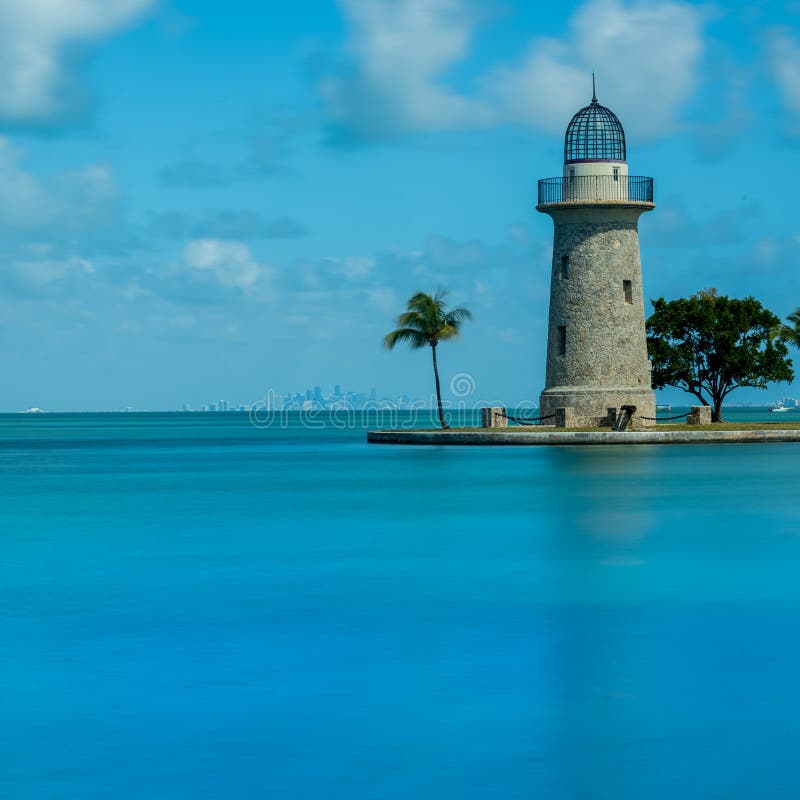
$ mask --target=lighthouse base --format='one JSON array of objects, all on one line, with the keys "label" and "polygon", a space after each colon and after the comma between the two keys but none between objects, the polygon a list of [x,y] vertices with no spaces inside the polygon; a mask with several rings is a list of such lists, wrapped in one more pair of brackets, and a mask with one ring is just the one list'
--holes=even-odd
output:
[{"label": "lighthouse base", "polygon": [[[644,417],[655,417],[655,393],[650,389],[644,389],[637,387],[579,387],[557,386],[543,390],[540,396],[540,417],[553,415],[558,407],[565,407],[574,409],[574,425],[581,427],[594,427],[606,425],[608,418],[608,409],[613,408],[618,410],[627,405],[636,407],[635,417],[639,418],[644,425],[655,425],[653,421],[640,419]],[[546,425],[555,423],[555,419],[542,421]]]}]

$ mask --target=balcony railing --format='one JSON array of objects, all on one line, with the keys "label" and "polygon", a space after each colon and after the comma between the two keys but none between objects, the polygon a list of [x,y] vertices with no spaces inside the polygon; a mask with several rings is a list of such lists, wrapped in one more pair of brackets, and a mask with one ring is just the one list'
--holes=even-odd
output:
[{"label": "balcony railing", "polygon": [[653,203],[653,179],[649,177],[618,175],[578,175],[576,176],[542,179],[538,181],[538,206],[563,203],[589,203],[620,202]]}]

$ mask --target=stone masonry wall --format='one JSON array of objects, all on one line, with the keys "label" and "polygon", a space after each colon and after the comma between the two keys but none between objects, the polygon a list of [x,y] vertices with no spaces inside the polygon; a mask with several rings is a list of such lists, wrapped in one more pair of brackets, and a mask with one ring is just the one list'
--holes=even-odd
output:
[{"label": "stone masonry wall", "polygon": [[606,406],[618,407],[630,403],[636,405],[639,415],[655,416],[655,399],[651,388],[650,369],[646,345],[644,307],[638,234],[638,217],[647,208],[631,206],[578,206],[549,210],[555,224],[545,388],[541,398],[542,414],[558,406],[575,406],[577,418],[589,423],[604,415]]}]

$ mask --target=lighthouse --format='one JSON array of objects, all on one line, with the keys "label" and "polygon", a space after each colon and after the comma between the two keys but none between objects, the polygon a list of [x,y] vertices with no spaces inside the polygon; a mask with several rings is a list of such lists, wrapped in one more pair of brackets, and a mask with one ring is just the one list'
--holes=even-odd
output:
[{"label": "lighthouse", "polygon": [[552,217],[554,230],[545,385],[540,397],[540,415],[549,416],[559,407],[573,408],[573,425],[604,425],[610,409],[635,408],[635,418],[655,417],[655,397],[652,390],[646,342],[638,220],[642,213],[653,209],[653,178],[628,175],[625,132],[617,116],[597,101],[593,78],[592,102],[577,112],[568,125],[565,136],[563,176],[539,180],[537,210]]}]

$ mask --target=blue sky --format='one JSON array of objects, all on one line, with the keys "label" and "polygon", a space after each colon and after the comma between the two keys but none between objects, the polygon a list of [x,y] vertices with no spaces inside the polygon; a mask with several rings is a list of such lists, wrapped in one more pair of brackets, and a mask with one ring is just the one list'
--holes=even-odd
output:
[{"label": "blue sky", "polygon": [[[167,409],[219,399],[252,403],[268,389],[293,390],[316,384],[428,396],[431,382],[427,357],[419,352],[383,351],[380,342],[411,293],[445,286],[476,315],[460,341],[442,349],[443,373],[472,373],[478,398],[514,402],[538,397],[543,381],[552,222],[533,210],[536,179],[560,174],[564,129],[572,114],[591,98],[590,71],[597,71],[599,100],[618,113],[627,132],[630,173],[655,176],[657,208],[640,221],[645,297],[677,297],[711,286],[731,296],[754,295],[782,317],[800,306],[797,188],[800,147],[800,2],[707,3],[611,0],[539,4],[514,0],[361,0],[281,2],[159,0],[0,0],[0,326],[3,384],[0,409]],[[768,400],[800,391],[800,383],[733,395],[732,400]]]}]

